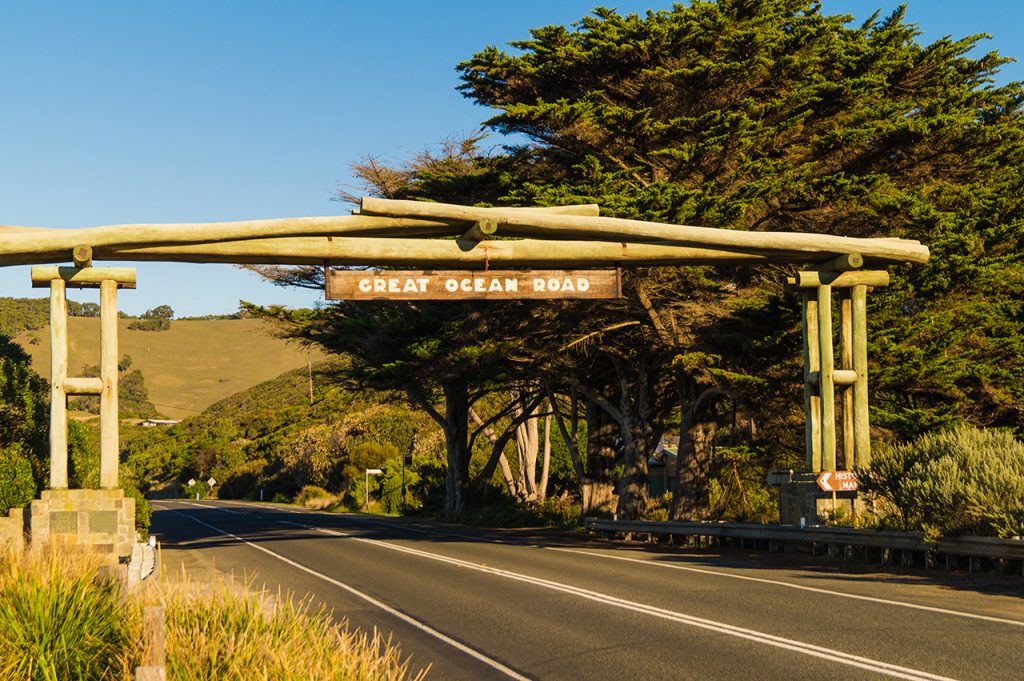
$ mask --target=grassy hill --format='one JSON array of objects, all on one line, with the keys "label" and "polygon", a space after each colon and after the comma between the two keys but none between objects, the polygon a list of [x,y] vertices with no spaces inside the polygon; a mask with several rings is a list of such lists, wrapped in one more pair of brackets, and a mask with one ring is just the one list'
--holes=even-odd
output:
[{"label": "grassy hill", "polygon": [[220,495],[227,498],[255,497],[263,490],[269,499],[280,493],[289,498],[306,484],[322,485],[342,493],[355,482],[361,482],[364,468],[397,466],[399,451],[406,452],[416,430],[416,451],[419,462],[442,459],[444,450],[443,434],[424,411],[412,409],[399,395],[350,388],[337,374],[344,361],[334,358],[312,364],[313,400],[309,400],[309,376],[306,367],[293,370],[220,400],[201,413],[169,428],[122,427],[122,450],[126,464],[148,493],[161,496],[175,480],[216,478]]},{"label": "grassy hill", "polygon": [[[119,321],[119,356],[130,355],[133,360],[132,366],[142,371],[151,401],[162,414],[178,419],[198,414],[215,402],[288,371],[322,359],[323,354],[273,336],[266,322],[252,319],[172,321],[168,331],[129,330],[130,318]],[[69,367],[71,374],[78,374],[86,366],[98,364],[100,324],[96,318],[70,317],[69,322],[70,356]],[[45,327],[20,332],[14,339],[32,356],[33,368],[44,377],[49,377],[49,329]]]}]

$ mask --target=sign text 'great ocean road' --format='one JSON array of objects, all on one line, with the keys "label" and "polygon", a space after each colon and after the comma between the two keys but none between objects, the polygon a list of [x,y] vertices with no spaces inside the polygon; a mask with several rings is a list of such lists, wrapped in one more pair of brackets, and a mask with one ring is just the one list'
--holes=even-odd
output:
[{"label": "sign text 'great ocean road'", "polygon": [[381,270],[329,270],[327,274],[326,299],[331,300],[414,300],[612,298],[621,297],[621,284],[620,271],[613,269],[596,270],[514,270],[458,271],[419,270],[415,271]]}]

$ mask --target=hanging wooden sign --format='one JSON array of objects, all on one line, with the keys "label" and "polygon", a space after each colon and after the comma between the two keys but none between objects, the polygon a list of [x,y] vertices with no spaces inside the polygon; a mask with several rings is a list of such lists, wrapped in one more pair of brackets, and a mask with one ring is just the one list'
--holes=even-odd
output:
[{"label": "hanging wooden sign", "polygon": [[470,271],[420,270],[410,271],[388,270],[328,270],[326,278],[326,299],[331,300],[449,300],[472,299],[557,299],[580,298],[603,299],[621,297],[621,275],[618,269],[594,270],[504,270]]}]

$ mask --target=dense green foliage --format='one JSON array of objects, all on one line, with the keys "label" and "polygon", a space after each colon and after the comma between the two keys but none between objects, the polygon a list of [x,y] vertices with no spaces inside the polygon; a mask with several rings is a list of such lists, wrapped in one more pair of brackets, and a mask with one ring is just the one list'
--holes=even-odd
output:
[{"label": "dense green foliage", "polygon": [[126,327],[130,330],[149,331],[165,331],[170,330],[171,322],[168,318],[146,318],[133,321]]},{"label": "dense green foliage", "polygon": [[[611,215],[730,228],[807,231],[856,236],[899,236],[919,239],[933,248],[929,265],[897,271],[895,286],[872,297],[872,349],[875,422],[904,437],[957,420],[1022,428],[1023,389],[1018,380],[1024,358],[1022,327],[1024,217],[1020,163],[1024,155],[1021,84],[991,84],[1004,58],[993,53],[969,57],[980,38],[944,39],[922,46],[901,8],[886,18],[848,26],[849,17],[823,15],[815,2],[788,0],[755,3],[721,0],[640,16],[598,10],[572,30],[559,27],[540,28],[511,55],[491,47],[460,65],[465,95],[500,112],[486,124],[496,130],[524,135],[533,142],[486,161],[486,179],[501,181],[499,202],[531,204],[596,201]],[[758,297],[744,302],[741,317],[757,313],[766,331],[793,324],[792,303],[779,307],[779,280],[759,282],[753,273],[719,270],[715,275],[755,289]],[[748,328],[738,343],[712,343],[733,371],[759,340]],[[760,339],[760,345],[793,341],[782,335]],[[446,179],[424,178],[424,194]],[[762,361],[751,368],[771,371]]]},{"label": "dense green foliage", "polygon": [[[478,139],[446,144],[440,155],[423,154],[392,169],[376,161],[357,167],[369,190],[383,196],[493,205],[543,205],[596,202],[607,215],[757,231],[809,231],[839,235],[914,238],[931,246],[933,257],[926,266],[893,269],[893,285],[869,296],[872,415],[876,437],[894,441],[962,422],[1024,430],[1024,387],[1017,378],[1024,368],[1024,131],[1020,83],[994,84],[1005,56],[973,53],[983,37],[945,38],[924,46],[902,9],[856,26],[848,16],[827,16],[813,0],[700,0],[640,17],[599,8],[571,28],[548,25],[507,51],[491,46],[459,65],[464,96],[496,111],[484,126],[523,141],[494,153],[482,153]],[[783,269],[705,268],[638,270],[624,281],[626,301],[609,305],[566,304],[518,316],[503,310],[491,344],[516,338],[516,371],[530,365],[549,379],[581,388],[612,416],[625,446],[618,456],[623,472],[618,488],[620,518],[642,511],[648,449],[666,428],[681,428],[683,466],[689,477],[672,512],[678,517],[703,517],[711,501],[707,477],[718,473],[716,499],[742,468],[711,466],[711,444],[721,432],[734,439],[738,429],[721,427],[730,405],[760,468],[798,463],[801,441],[798,300],[783,290]],[[378,369],[399,368],[417,377],[416,368],[393,355],[379,359]],[[589,338],[586,351],[564,352]],[[465,340],[468,327],[461,323],[455,333]]]},{"label": "dense green foliage", "polygon": [[[119,379],[118,392],[119,414],[121,418],[133,418],[144,419],[161,418],[162,416],[150,400],[144,377],[140,369],[132,369],[132,357],[126,354],[118,364]],[[69,408],[99,414],[100,400],[98,396],[80,396],[69,399]],[[81,376],[100,376],[100,365],[84,366]]]},{"label": "dense green foliage", "polygon": [[22,506],[32,499],[43,485],[48,475],[48,390],[46,382],[31,370],[29,358],[21,348],[0,334],[0,514],[6,514],[8,508]]},{"label": "dense green foliage", "polygon": [[1024,444],[1006,430],[981,430],[963,426],[952,430],[925,435],[907,444],[883,448],[875,454],[870,469],[861,475],[863,490],[881,501],[881,523],[901,529],[922,530],[932,537],[966,535],[1011,537],[1024,535]]},{"label": "dense green foliage", "polygon": [[31,460],[23,454],[21,445],[14,444],[0,450],[0,513],[6,514],[10,508],[21,508],[29,504],[36,494],[36,483],[33,477]]},{"label": "dense green foliage", "polygon": [[[139,480],[143,490],[157,492],[170,484],[217,479],[214,494],[224,498],[294,497],[303,487],[320,486],[337,495],[361,495],[364,467],[381,467],[389,457],[397,460],[398,451],[407,451],[415,428],[427,429],[427,417],[412,411],[401,402],[393,402],[386,393],[352,391],[336,381],[341,360],[334,360],[289,372],[212,405],[208,410],[175,426],[155,428],[127,427],[122,429],[123,470]],[[418,438],[416,449],[426,455],[436,455],[440,444],[436,435]],[[312,403],[308,392],[311,378],[316,387]]]}]

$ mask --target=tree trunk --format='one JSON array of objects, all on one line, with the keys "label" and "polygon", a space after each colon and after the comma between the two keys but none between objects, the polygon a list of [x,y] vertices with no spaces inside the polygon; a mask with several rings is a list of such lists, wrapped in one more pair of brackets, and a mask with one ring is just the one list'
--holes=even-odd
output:
[{"label": "tree trunk", "polygon": [[614,496],[615,443],[617,428],[613,419],[604,409],[588,399],[586,403],[587,443],[587,454],[585,474],[582,484],[582,515],[589,515],[601,510],[609,510]]},{"label": "tree trunk", "polygon": [[[508,438],[499,438],[490,426],[485,426],[484,431],[485,435],[491,443],[492,447],[492,457],[497,456],[503,480],[510,496],[515,497],[517,496],[516,484],[509,464],[507,458],[503,453],[505,444],[507,444]],[[469,415],[477,426],[484,426],[484,422],[475,409],[470,408]]]},{"label": "tree trunk", "polygon": [[527,418],[516,427],[516,438],[519,472],[520,494],[524,500],[534,500],[537,495],[536,466],[539,447],[538,428],[538,418],[527,414],[525,404],[517,414]]},{"label": "tree trunk", "polygon": [[649,480],[648,463],[648,438],[642,433],[634,433],[623,446],[624,469],[618,485],[618,501],[616,509],[616,518],[620,520],[640,520],[647,509],[648,501],[648,484]]},{"label": "tree trunk", "polygon": [[[707,519],[709,504],[709,470],[715,436],[719,427],[715,411],[716,404],[727,395],[723,391],[712,388],[703,391],[692,403],[688,411],[685,407],[681,427],[676,486],[672,507],[672,519],[693,521]],[[681,398],[696,393],[696,386],[689,384],[680,388]]]},{"label": "tree trunk", "polygon": [[445,517],[451,519],[464,513],[469,482],[468,413],[469,407],[467,382],[456,380],[442,384],[446,406],[444,427],[446,442],[447,461],[446,484]]},{"label": "tree trunk", "polygon": [[544,430],[544,434],[541,477],[537,490],[537,496],[538,500],[543,501],[546,497],[550,468],[551,442],[551,414],[545,415]]}]

